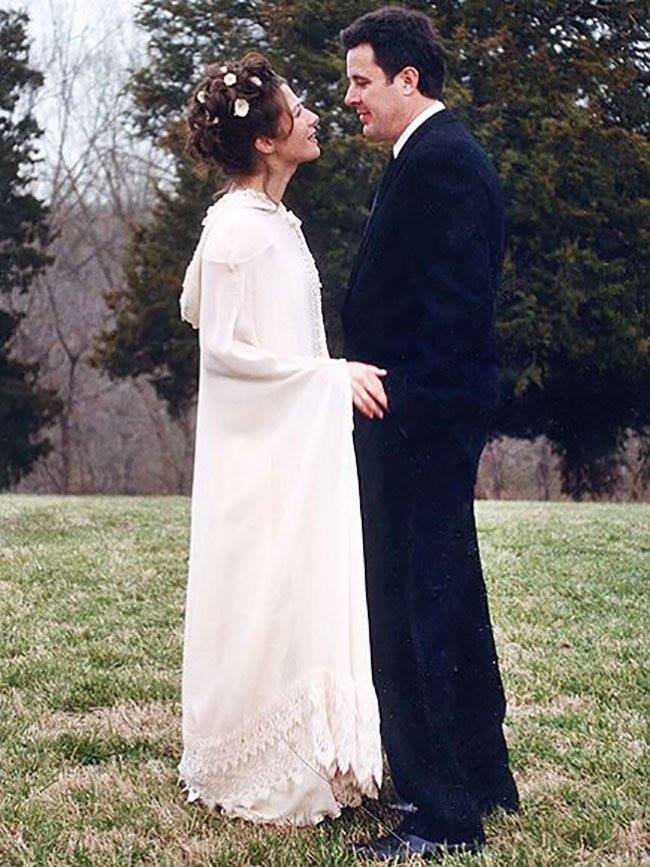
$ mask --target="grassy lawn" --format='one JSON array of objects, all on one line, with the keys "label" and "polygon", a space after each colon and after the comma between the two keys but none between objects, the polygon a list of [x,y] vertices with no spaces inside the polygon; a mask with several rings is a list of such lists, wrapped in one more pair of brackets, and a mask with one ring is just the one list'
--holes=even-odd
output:
[{"label": "grassy lawn", "polygon": [[[175,778],[179,749],[181,639],[190,502],[181,498],[62,498],[6,495],[0,503],[0,865],[139,865],[255,865],[261,867],[355,864],[346,851],[346,842],[380,832],[380,819],[392,827],[399,819],[385,806],[369,803],[376,820],[358,810],[313,829],[282,830],[229,821],[197,804],[187,805]],[[493,816],[487,823],[489,846],[481,856],[446,859],[445,865],[525,866],[643,864],[648,838],[643,825],[644,781],[644,639],[649,631],[644,609],[643,576],[650,574],[650,506],[507,503],[478,503],[481,543],[509,704],[507,727],[514,768],[523,796],[523,812],[517,817]]]}]

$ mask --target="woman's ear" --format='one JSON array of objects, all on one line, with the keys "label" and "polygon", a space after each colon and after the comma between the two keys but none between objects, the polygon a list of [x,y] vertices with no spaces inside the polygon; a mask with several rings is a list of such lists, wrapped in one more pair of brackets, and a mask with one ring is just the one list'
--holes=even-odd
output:
[{"label": "woman's ear", "polygon": [[257,137],[254,144],[256,150],[260,153],[265,155],[269,155],[275,152],[275,143],[272,138],[264,137]]}]

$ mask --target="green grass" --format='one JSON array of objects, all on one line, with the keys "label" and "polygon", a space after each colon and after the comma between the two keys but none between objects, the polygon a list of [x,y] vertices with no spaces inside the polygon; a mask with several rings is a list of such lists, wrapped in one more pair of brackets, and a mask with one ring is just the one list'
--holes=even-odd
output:
[{"label": "green grass", "polygon": [[[283,830],[227,820],[199,805],[187,805],[175,778],[179,752],[181,642],[190,502],[180,498],[62,498],[7,495],[0,497],[0,865],[116,865],[255,865],[259,866],[354,865],[345,845],[397,822],[384,804],[368,803],[375,819],[358,809],[314,829]],[[480,503],[477,508],[483,557],[509,702],[507,730],[515,772],[524,798],[519,817],[493,816],[487,823],[489,846],[480,856],[447,859],[445,864],[503,867],[643,864],[648,838],[643,825],[644,779],[644,640],[648,632],[642,581],[649,573],[650,507],[639,505]]]}]

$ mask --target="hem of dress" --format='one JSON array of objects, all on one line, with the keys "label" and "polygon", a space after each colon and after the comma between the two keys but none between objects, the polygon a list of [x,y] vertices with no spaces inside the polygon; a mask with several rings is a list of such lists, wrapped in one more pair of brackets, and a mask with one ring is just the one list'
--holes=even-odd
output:
[{"label": "hem of dress", "polygon": [[[382,760],[377,701],[373,688],[361,693],[351,678],[324,671],[296,680],[272,707],[222,737],[208,739],[195,737],[184,731],[184,748],[178,768],[178,782],[186,787],[188,803],[199,800],[212,809],[219,807],[229,816],[266,824],[315,825],[328,817],[337,818],[344,806],[360,806],[362,797],[377,798],[382,778]],[[274,818],[257,814],[254,809],[255,804],[268,799],[271,794],[287,791],[292,784],[308,783],[314,773],[330,786],[336,808],[311,814],[298,812]]]},{"label": "hem of dress", "polygon": [[316,826],[326,819],[336,819],[340,817],[344,806],[336,802],[335,809],[320,811],[312,814],[300,813],[288,816],[274,818],[234,804],[228,801],[221,802],[212,798],[209,792],[202,792],[189,786],[179,774],[178,782],[182,787],[188,804],[198,802],[212,810],[220,810],[226,818],[240,819],[260,825],[271,825],[281,827],[305,827]]}]

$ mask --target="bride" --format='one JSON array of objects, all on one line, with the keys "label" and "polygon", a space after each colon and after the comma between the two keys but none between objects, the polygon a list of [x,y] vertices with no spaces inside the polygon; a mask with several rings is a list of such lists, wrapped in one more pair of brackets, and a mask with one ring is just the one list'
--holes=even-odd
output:
[{"label": "bride", "polygon": [[210,67],[189,103],[189,151],[206,163],[217,164],[232,182],[227,191],[207,212],[201,238],[184,280],[180,314],[199,330],[200,371],[182,685],[183,751],[178,774],[191,799],[255,822],[308,825],[339,815],[342,806],[359,804],[363,795],[376,798],[382,771],[378,710],[372,682],[357,479],[352,437],[353,403],[368,417],[381,416],[387,406],[379,368],[329,357],[322,320],[319,277],[298,220],[282,203],[283,192],[299,164],[318,158],[317,116],[301,103],[260,54],[248,54],[237,64]]}]

